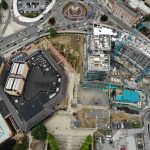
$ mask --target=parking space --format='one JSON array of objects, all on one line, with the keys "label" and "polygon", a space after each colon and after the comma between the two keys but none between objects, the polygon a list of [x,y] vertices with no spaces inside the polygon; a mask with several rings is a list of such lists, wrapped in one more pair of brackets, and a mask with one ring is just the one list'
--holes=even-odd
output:
[{"label": "parking space", "polygon": [[22,14],[33,14],[33,13],[38,15],[38,14],[42,13],[50,2],[49,0],[30,0],[32,1],[28,0],[18,0],[18,11]]}]

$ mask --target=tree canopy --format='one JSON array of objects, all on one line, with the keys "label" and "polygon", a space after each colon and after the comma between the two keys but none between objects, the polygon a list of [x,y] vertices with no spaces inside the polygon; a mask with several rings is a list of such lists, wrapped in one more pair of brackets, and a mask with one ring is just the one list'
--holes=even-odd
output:
[{"label": "tree canopy", "polygon": [[6,10],[8,9],[8,5],[6,1],[4,0],[2,0],[0,4],[0,8],[1,7]]},{"label": "tree canopy", "polygon": [[104,15],[103,14],[100,18],[100,20],[104,22],[108,20],[108,16]]},{"label": "tree canopy", "polygon": [[50,18],[48,22],[50,23],[48,24],[54,25],[56,22],[55,18],[53,17],[51,18]]},{"label": "tree canopy", "polygon": [[20,141],[20,142],[14,145],[12,149],[13,150],[28,150],[28,145],[27,136],[24,136]]},{"label": "tree canopy", "polygon": [[91,145],[93,141],[93,139],[91,135],[88,135],[81,147],[80,150],[89,150]]},{"label": "tree canopy", "polygon": [[34,127],[31,131],[31,134],[35,139],[39,140],[43,140],[47,138],[47,131],[46,127],[42,124],[37,125],[35,128]]},{"label": "tree canopy", "polygon": [[57,35],[57,31],[55,29],[51,28],[50,27],[49,32],[51,37],[55,37]]},{"label": "tree canopy", "polygon": [[49,133],[47,137],[49,146],[51,150],[59,150],[59,148],[57,143],[53,135]]}]

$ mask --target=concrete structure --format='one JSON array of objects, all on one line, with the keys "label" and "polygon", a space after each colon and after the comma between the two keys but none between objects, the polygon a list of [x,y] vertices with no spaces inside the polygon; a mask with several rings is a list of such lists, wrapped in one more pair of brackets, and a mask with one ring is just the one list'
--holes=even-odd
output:
[{"label": "concrete structure", "polygon": [[13,74],[15,76],[19,76],[21,78],[26,79],[29,69],[29,68],[26,62],[17,62],[13,63],[13,64],[11,68],[11,72],[10,70],[11,77]]},{"label": "concrete structure", "polygon": [[4,62],[2,57],[0,57],[0,76],[2,72],[2,71],[4,67]]},{"label": "concrete structure", "polygon": [[12,133],[8,126],[6,122],[0,113],[0,144],[4,142],[5,140],[9,139],[12,135]]},{"label": "concrete structure", "polygon": [[7,94],[17,96],[21,95],[23,90],[24,86],[25,83],[23,79],[14,78],[10,77],[8,77],[5,87],[5,89],[4,89],[6,93],[9,93]]},{"label": "concrete structure", "polygon": [[110,59],[111,47],[112,37],[115,37],[117,34],[114,29],[111,28],[107,26],[104,26],[97,24],[94,23],[93,26],[93,35],[90,35],[88,40],[87,43],[89,46],[87,49],[87,61],[88,59],[87,66],[87,71],[85,71],[85,74],[86,80],[90,81],[93,80],[99,80],[103,81],[106,75],[110,70]]},{"label": "concrete structure", "polygon": [[97,56],[89,56],[88,61],[88,71],[109,71],[110,67],[110,61],[109,63],[110,58],[109,55],[103,54],[101,54]]},{"label": "concrete structure", "polygon": [[[5,81],[4,80],[2,76],[0,76],[0,90],[1,96],[13,119],[17,127],[17,131],[19,130],[27,132],[37,124],[44,120],[44,119],[53,115],[56,111],[59,104],[65,99],[67,86],[67,82],[68,80],[66,74],[59,67],[48,53],[48,52],[41,50],[39,50],[27,56],[23,59],[23,61],[28,63],[29,69],[30,70],[26,80],[22,78],[16,78],[21,75],[14,75],[10,73],[7,80],[5,87],[3,86]],[[22,94],[15,95],[14,92],[7,93],[5,93],[9,91],[6,89],[12,89],[20,92],[21,94],[21,90],[23,86],[24,86],[24,90],[23,90]],[[19,71],[13,71],[13,69],[11,71],[16,73]],[[18,67],[15,63],[14,67]],[[24,84],[25,81],[25,87],[23,84]]]},{"label": "concrete structure", "polygon": [[141,37],[134,35],[129,34],[131,33],[126,32],[122,32],[120,36],[115,44],[115,51],[118,55],[119,56],[115,55],[115,60],[127,68],[134,74],[135,78],[137,78],[139,79],[135,81],[138,82],[145,76],[146,76],[150,75],[150,45],[149,41],[146,40]]},{"label": "concrete structure", "polygon": [[127,1],[128,5],[132,7],[134,9],[139,11],[143,14],[150,14],[150,8],[144,4],[144,2],[140,0],[129,0],[131,1]]},{"label": "concrete structure", "polygon": [[139,11],[135,12],[136,11],[129,9],[131,8],[127,6],[127,4],[125,5],[122,0],[113,1],[111,0],[109,5],[110,5],[111,8],[114,15],[116,15],[118,17],[122,18],[123,20],[131,25],[133,25],[139,20],[141,15],[137,12]]},{"label": "concrete structure", "polygon": [[7,81],[5,85],[5,89],[4,87],[5,92],[9,94],[10,95],[18,96],[22,94],[25,83],[25,80],[28,74],[29,68],[26,62],[17,62],[13,63],[13,64],[11,68],[10,73],[8,77]]}]

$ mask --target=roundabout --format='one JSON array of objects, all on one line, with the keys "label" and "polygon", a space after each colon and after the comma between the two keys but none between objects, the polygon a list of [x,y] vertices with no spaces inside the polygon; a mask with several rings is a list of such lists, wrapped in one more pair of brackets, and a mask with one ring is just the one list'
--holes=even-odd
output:
[{"label": "roundabout", "polygon": [[64,27],[71,28],[72,25],[73,27],[74,28],[79,28],[83,26],[86,22],[88,22],[92,21],[95,16],[97,8],[97,3],[91,4],[90,1],[87,3],[85,1],[81,1],[75,0],[73,1],[70,0],[66,1],[61,1],[58,3],[57,4],[58,7],[53,7],[55,8],[51,11],[55,11],[56,12],[55,17],[59,24],[61,24],[62,29],[66,28]]},{"label": "roundabout", "polygon": [[76,21],[84,19],[87,15],[87,9],[83,4],[78,2],[78,3],[76,2],[72,3],[74,2],[70,2],[68,3],[63,7],[62,12],[63,16],[69,20],[74,21]]}]

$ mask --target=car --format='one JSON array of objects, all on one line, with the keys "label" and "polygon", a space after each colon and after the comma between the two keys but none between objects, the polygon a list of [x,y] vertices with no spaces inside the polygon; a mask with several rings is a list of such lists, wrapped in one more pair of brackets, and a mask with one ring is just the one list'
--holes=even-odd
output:
[{"label": "car", "polygon": [[60,2],[59,5],[60,7],[62,4],[62,2]]},{"label": "car", "polygon": [[42,22],[43,22],[43,17],[39,20]]}]

